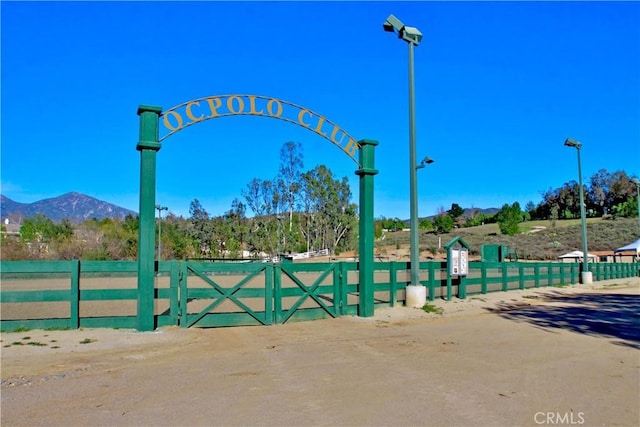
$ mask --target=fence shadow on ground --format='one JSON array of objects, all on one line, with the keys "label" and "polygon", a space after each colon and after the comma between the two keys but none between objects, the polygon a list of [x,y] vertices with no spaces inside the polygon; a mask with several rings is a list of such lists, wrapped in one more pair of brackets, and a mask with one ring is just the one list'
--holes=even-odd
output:
[{"label": "fence shadow on ground", "polygon": [[556,292],[546,295],[532,297],[537,301],[543,304],[511,303],[503,302],[493,308],[487,308],[491,312],[497,314],[504,318],[521,322],[526,322],[544,329],[562,329],[591,336],[614,338],[613,343],[640,349],[640,296],[624,294],[594,294],[568,295]]}]

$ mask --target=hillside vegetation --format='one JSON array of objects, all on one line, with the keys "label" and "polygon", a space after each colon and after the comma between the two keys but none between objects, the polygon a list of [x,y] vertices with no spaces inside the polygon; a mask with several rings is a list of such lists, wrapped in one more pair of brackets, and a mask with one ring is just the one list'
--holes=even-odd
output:
[{"label": "hillside vegetation", "polygon": [[[473,227],[454,229],[449,233],[439,234],[421,231],[419,236],[420,246],[420,259],[432,258],[439,259],[446,258],[443,246],[456,237],[460,237],[471,246],[470,254],[475,259],[479,258],[482,244],[503,244],[516,251],[518,259],[545,260],[555,260],[558,256],[574,250],[582,250],[580,219],[574,220],[542,221],[529,221],[521,224],[522,233],[512,236],[500,234],[497,224],[490,224]],[[640,226],[637,218],[602,219],[598,218],[587,219],[587,239],[589,251],[609,251],[632,242],[640,237]],[[398,231],[396,232],[387,232],[376,242],[375,249],[376,255],[390,259],[409,260],[409,231]]]}]

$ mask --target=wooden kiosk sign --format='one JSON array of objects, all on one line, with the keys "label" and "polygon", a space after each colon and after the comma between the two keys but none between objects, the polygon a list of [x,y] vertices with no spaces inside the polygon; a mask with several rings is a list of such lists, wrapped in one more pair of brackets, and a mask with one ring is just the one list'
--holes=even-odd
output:
[{"label": "wooden kiosk sign", "polygon": [[184,102],[163,112],[160,106],[139,105],[138,112],[140,119],[139,140],[136,146],[141,155],[139,211],[138,286],[137,308],[138,312],[138,331],[155,330],[154,302],[155,288],[155,217],[156,195],[156,156],[161,147],[161,142],[179,131],[197,123],[216,118],[239,115],[263,116],[286,121],[303,127],[319,135],[337,147],[357,163],[358,169],[354,172],[360,177],[359,188],[359,316],[369,317],[374,315],[373,272],[374,229],[373,224],[373,178],[378,172],[374,167],[374,149],[378,142],[371,140],[356,140],[338,125],[312,110],[277,98],[255,95],[217,95]]}]

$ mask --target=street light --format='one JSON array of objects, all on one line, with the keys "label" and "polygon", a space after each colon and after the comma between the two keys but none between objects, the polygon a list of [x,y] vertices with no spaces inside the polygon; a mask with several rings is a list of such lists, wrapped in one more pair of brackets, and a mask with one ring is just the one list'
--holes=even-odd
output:
[{"label": "street light", "polygon": [[416,143],[415,126],[415,99],[414,76],[414,47],[422,41],[422,34],[417,28],[405,26],[402,22],[393,15],[389,16],[383,24],[383,29],[388,32],[397,33],[399,38],[408,43],[409,51],[408,67],[409,71],[409,134],[410,210],[410,284],[406,290],[406,306],[421,307],[426,303],[426,288],[420,284],[419,275],[419,255],[417,185]]},{"label": "street light", "polygon": [[168,207],[161,206],[156,204],[155,209],[159,211],[158,212],[159,217],[158,230],[158,261],[162,260],[161,259],[161,231],[162,211],[164,210],[168,210]]},{"label": "street light", "polygon": [[425,157],[421,162],[419,165],[416,165],[416,169],[420,169],[425,167],[427,165],[425,164],[430,164],[434,162],[434,160],[428,157]]},{"label": "street light", "polygon": [[577,152],[579,185],[580,203],[582,234],[582,247],[583,257],[582,264],[581,281],[583,284],[592,282],[592,274],[588,269],[588,251],[587,246],[586,223],[586,217],[583,186],[582,181],[581,163],[580,154],[582,146],[582,143],[571,138],[567,138],[564,143],[565,146],[576,148]]},{"label": "street light", "polygon": [[[640,180],[637,178],[633,178],[631,181],[636,185],[637,195],[637,201],[636,199],[637,205],[638,214],[639,224],[640,227]],[[640,228],[639,230],[639,237],[640,235]]]}]

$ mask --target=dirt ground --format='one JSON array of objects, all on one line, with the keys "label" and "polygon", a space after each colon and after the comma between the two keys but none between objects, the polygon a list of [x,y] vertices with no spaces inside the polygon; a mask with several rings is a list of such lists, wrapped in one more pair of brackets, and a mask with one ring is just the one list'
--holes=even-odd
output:
[{"label": "dirt ground", "polygon": [[503,292],[472,296],[465,300],[435,301],[432,306],[443,309],[442,315],[403,307],[378,309],[372,318],[348,317],[271,326],[206,329],[164,328],[154,332],[96,329],[3,333],[1,339],[1,426],[443,426],[534,426],[539,425],[640,426],[640,278],[611,280],[590,285]]}]

